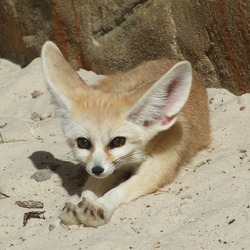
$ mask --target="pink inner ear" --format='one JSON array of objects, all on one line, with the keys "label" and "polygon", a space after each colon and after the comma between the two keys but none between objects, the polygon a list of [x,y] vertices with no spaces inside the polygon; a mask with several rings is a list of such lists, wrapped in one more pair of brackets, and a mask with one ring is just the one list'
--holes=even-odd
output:
[{"label": "pink inner ear", "polygon": [[171,122],[175,117],[175,116],[171,117],[167,117],[162,120],[162,125],[165,126]]},{"label": "pink inner ear", "polygon": [[156,86],[149,90],[147,94],[142,100],[132,111],[129,116],[130,119],[136,123],[143,125],[145,127],[149,127],[152,125],[156,124],[160,125],[165,128],[170,126],[174,124],[177,115],[185,103],[186,95],[188,91],[188,87],[190,84],[183,78],[187,76],[180,74],[182,73],[178,71],[170,75],[166,74],[158,81]]}]

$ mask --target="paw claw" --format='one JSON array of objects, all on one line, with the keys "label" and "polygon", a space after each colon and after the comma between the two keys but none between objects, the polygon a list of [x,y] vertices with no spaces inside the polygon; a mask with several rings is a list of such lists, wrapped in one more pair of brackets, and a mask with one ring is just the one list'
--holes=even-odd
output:
[{"label": "paw claw", "polygon": [[92,217],[95,217],[94,210],[90,210],[90,213]]},{"label": "paw claw", "polygon": [[102,210],[101,208],[97,210],[97,214],[103,221],[104,217],[104,213],[103,208]]},{"label": "paw claw", "polygon": [[83,198],[77,205],[77,207],[81,208],[85,207],[85,206],[87,202],[86,198]]},{"label": "paw claw", "polygon": [[83,211],[84,215],[85,214],[88,212],[89,208],[87,207],[85,207]]}]

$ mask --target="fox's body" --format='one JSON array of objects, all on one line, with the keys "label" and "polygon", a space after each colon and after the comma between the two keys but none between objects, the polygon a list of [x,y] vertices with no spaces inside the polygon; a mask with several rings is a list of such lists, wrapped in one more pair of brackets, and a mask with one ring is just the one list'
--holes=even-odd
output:
[{"label": "fox's body", "polygon": [[64,224],[81,224],[96,227],[107,223],[116,208],[123,203],[131,201],[143,195],[154,192],[160,187],[170,182],[175,176],[180,165],[187,161],[210,142],[210,129],[209,125],[206,90],[199,75],[193,72],[193,84],[190,64],[185,61],[174,66],[176,62],[162,59],[145,63],[130,71],[105,78],[98,83],[88,87],[79,77],[65,60],[55,45],[48,41],[44,46],[42,54],[45,74],[63,119],[63,130],[77,160],[83,164],[90,176],[84,186],[81,201],[76,205],[67,202],[60,217]]}]

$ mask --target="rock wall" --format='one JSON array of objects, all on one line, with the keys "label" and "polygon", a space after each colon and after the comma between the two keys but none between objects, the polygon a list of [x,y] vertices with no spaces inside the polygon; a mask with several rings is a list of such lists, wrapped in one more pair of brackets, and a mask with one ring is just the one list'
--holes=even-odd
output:
[{"label": "rock wall", "polygon": [[195,69],[202,74],[206,81],[206,85],[210,87],[224,87],[236,94],[240,94],[250,91],[249,59],[250,55],[250,0],[215,0],[211,1],[203,0],[111,0],[107,1],[99,0],[91,1],[69,0],[65,1],[55,0],[6,0],[0,9],[0,28],[4,36],[0,36],[0,56],[25,65],[40,54],[41,46],[45,40],[52,40],[56,42],[67,59],[76,69],[81,68],[90,69],[98,73],[107,74],[131,68],[143,61],[165,57],[190,60]]},{"label": "rock wall", "polygon": [[46,40],[53,39],[53,33],[52,16],[50,0],[44,0],[40,1],[32,0],[0,0],[0,57],[8,59],[23,66],[28,65],[32,60],[40,55],[41,47]]}]

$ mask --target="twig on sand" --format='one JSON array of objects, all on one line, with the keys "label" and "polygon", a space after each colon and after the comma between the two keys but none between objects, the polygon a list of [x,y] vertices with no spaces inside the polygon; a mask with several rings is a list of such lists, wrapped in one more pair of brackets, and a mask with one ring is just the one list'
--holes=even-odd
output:
[{"label": "twig on sand", "polygon": [[[9,198],[10,196],[2,192],[0,192],[0,199],[3,198]],[[4,197],[1,197],[2,196]]]},{"label": "twig on sand", "polygon": [[19,142],[27,141],[28,140],[20,139],[16,139],[8,140],[4,139],[1,133],[0,134],[0,144],[8,143]]}]

